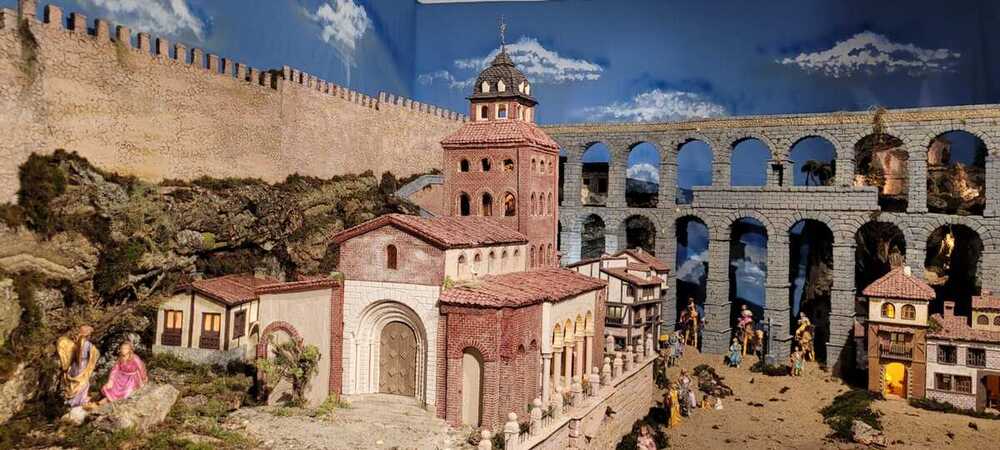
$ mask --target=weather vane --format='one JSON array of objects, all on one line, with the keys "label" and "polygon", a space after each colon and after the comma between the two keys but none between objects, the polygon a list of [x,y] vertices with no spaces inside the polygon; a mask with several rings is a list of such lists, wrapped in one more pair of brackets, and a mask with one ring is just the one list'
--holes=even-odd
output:
[{"label": "weather vane", "polygon": [[507,27],[507,26],[502,15],[500,17],[499,24],[499,28],[502,47],[506,46],[505,45],[505,34]]}]

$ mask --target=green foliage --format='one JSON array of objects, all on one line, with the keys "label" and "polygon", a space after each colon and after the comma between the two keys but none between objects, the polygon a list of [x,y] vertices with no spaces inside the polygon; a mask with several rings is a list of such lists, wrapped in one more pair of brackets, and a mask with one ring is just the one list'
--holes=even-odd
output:
[{"label": "green foliage", "polygon": [[276,386],[281,380],[287,380],[292,384],[293,402],[300,403],[304,400],[304,395],[309,382],[318,371],[318,363],[321,355],[317,347],[309,344],[303,345],[293,340],[286,341],[278,344],[273,344],[273,335],[269,337],[272,341],[270,346],[274,357],[258,360],[258,370],[263,376],[265,386],[270,387]]},{"label": "green foliage", "polygon": [[259,178],[240,178],[236,177],[218,178],[203,176],[191,181],[191,185],[197,186],[205,189],[218,191],[223,190],[228,190],[248,186],[259,186],[268,184]]},{"label": "green foliage", "polygon": [[58,161],[53,158],[42,156],[32,153],[19,169],[19,178],[20,188],[17,193],[19,206],[23,209],[27,224],[33,230],[46,235],[52,234],[56,229],[56,225],[49,207],[51,201],[65,192],[67,183],[66,175],[58,165]]},{"label": "green foliage", "polygon": [[314,417],[327,417],[332,415],[336,409],[347,409],[351,408],[350,402],[341,399],[339,395],[334,393],[328,396],[321,405],[320,405],[310,414]]},{"label": "green foliage", "polygon": [[851,440],[851,428],[854,420],[860,420],[878,430],[882,429],[879,417],[879,413],[871,409],[871,403],[878,397],[865,389],[856,389],[844,393],[834,398],[831,404],[821,409],[820,413],[824,418],[824,422],[832,428],[834,437],[845,440]]},{"label": "green foliage", "polygon": [[909,399],[909,404],[915,407],[928,410],[953,414],[958,414],[983,419],[996,420],[1000,420],[1000,414],[992,413],[970,409],[965,409],[959,408],[949,403],[936,400],[924,397],[926,398],[913,398]]},{"label": "green foliage", "polygon": [[141,435],[133,428],[128,428],[111,433],[107,433],[98,429],[88,426],[70,427],[65,435],[64,444],[84,450],[96,450],[138,448],[137,441],[141,439]]},{"label": "green foliage", "polygon": [[791,367],[782,364],[770,365],[765,364],[764,361],[759,361],[751,365],[750,372],[761,373],[768,376],[786,376],[790,375]]},{"label": "green foliage", "polygon": [[10,228],[17,229],[26,224],[25,210],[19,206],[7,203],[0,204],[0,221]]},{"label": "green foliage", "polygon": [[118,246],[114,246],[101,253],[93,279],[95,290],[104,297],[111,297],[127,284],[129,275],[134,271],[142,257],[148,249],[146,242],[140,238],[132,237],[123,244]]},{"label": "green foliage", "polygon": [[19,363],[40,355],[46,342],[47,333],[43,321],[43,312],[35,298],[35,291],[43,286],[45,280],[40,274],[33,272],[23,272],[12,276],[14,283],[14,288],[21,311],[20,319],[18,324],[0,350],[0,381],[6,381]]}]

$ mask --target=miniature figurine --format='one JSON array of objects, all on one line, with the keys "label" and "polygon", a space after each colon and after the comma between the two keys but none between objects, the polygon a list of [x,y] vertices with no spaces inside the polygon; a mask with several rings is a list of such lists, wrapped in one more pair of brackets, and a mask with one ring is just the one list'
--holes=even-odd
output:
[{"label": "miniature figurine", "polygon": [[801,348],[797,345],[789,358],[790,363],[792,367],[792,376],[801,376],[804,363],[804,357]]},{"label": "miniature figurine", "polygon": [[675,365],[677,359],[683,357],[684,348],[685,344],[683,336],[682,331],[677,331],[674,336],[673,342],[674,350],[673,352],[675,360]]},{"label": "miniature figurine", "polygon": [[82,407],[90,403],[89,391],[90,385],[90,380],[100,356],[98,349],[91,343],[89,339],[93,332],[93,327],[84,325],[79,328],[75,341],[65,336],[59,338],[57,342],[57,351],[63,373],[64,389],[63,393],[67,403],[71,408]]},{"label": "miniature figurine", "polygon": [[685,325],[686,334],[684,340],[685,344],[693,346],[694,348],[698,348],[699,322],[699,314],[693,297],[689,297],[689,300],[686,312],[687,323]]},{"label": "miniature figurine", "polygon": [[688,376],[686,370],[682,369],[679,378],[679,385],[681,401],[680,405],[681,409],[681,414],[685,416],[689,415],[693,403],[689,400],[693,397],[693,393],[691,385],[691,380]]},{"label": "miniature figurine", "polygon": [[147,373],[144,363],[135,353],[131,342],[126,341],[119,346],[119,358],[111,370],[107,383],[103,386],[101,391],[104,397],[101,401],[102,404],[127,398],[134,392],[142,387],[147,381]]},{"label": "miniature figurine", "polygon": [[715,400],[714,409],[717,410],[722,410],[723,408],[721,397],[716,397]]},{"label": "miniature figurine", "polygon": [[795,338],[798,344],[802,349],[804,353],[804,358],[808,360],[814,360],[815,356],[813,346],[813,328],[810,321],[804,312],[800,312],[800,317],[798,323],[798,327],[795,333]]},{"label": "miniature figurine", "polygon": [[657,450],[656,444],[652,436],[651,430],[649,426],[644,424],[640,428],[640,434],[637,441],[637,450]]},{"label": "miniature figurine", "polygon": [[670,385],[669,394],[670,403],[669,408],[670,414],[668,426],[670,428],[674,428],[680,424],[682,415],[681,412],[679,394],[679,385],[675,382]]},{"label": "miniature figurine", "polygon": [[712,396],[708,394],[704,394],[703,399],[700,405],[701,410],[702,409],[712,409],[713,401]]},{"label": "miniature figurine", "polygon": [[743,355],[745,356],[749,349],[750,342],[754,334],[753,329],[753,314],[751,310],[749,310],[746,304],[742,304],[741,309],[740,316],[738,320],[738,327],[742,344]]},{"label": "miniature figurine", "polygon": [[758,362],[764,360],[765,334],[763,330],[756,330],[754,334],[754,338],[752,342],[753,348],[753,352],[758,359]]},{"label": "miniature figurine", "polygon": [[739,367],[742,361],[742,352],[743,348],[738,339],[734,337],[732,340],[731,346],[729,347],[730,353],[727,358],[729,366],[734,367]]}]

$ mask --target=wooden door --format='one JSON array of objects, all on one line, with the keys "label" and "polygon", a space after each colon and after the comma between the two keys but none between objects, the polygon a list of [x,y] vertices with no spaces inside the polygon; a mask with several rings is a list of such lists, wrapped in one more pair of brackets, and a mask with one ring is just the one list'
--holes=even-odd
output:
[{"label": "wooden door", "polygon": [[416,396],[417,343],[415,334],[410,327],[400,322],[390,322],[382,331],[380,339],[379,378],[379,392],[383,393],[410,396]]}]

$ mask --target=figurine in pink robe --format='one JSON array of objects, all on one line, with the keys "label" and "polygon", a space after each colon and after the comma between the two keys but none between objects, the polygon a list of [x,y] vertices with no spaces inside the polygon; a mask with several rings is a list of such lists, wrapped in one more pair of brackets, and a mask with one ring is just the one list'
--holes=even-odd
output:
[{"label": "figurine in pink robe", "polygon": [[113,367],[108,380],[101,391],[104,396],[102,403],[117,401],[127,398],[147,382],[147,373],[143,361],[133,351],[133,345],[129,342],[123,342],[119,348],[119,359]]}]

